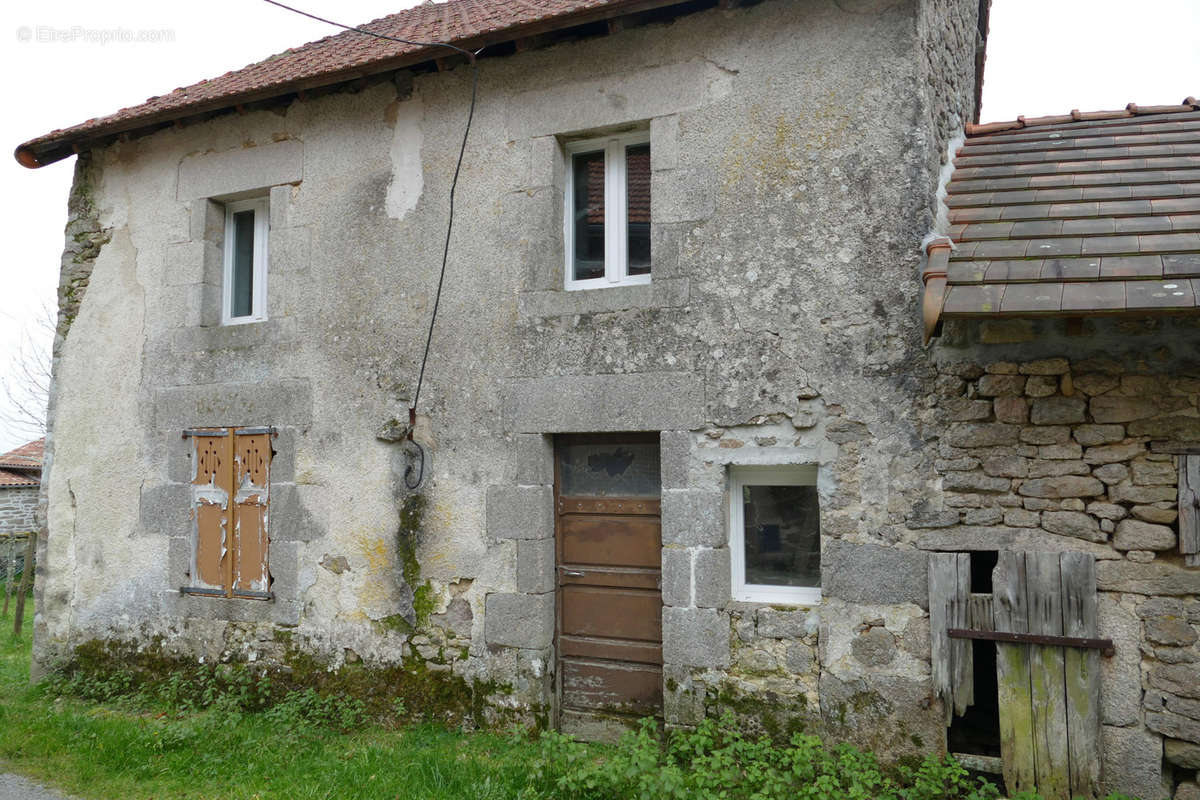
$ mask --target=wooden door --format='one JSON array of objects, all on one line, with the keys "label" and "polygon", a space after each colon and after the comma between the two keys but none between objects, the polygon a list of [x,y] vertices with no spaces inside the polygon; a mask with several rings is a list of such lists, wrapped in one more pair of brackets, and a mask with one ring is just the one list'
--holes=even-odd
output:
[{"label": "wooden door", "polygon": [[[1002,552],[993,578],[995,631],[1016,634],[1030,642],[997,643],[997,678],[1004,777],[1010,792],[1036,791],[1046,798],[1094,797],[1099,788],[1099,651],[1084,642],[1094,642],[1097,635],[1096,573],[1093,556],[1078,553]],[[1058,637],[1069,645],[1042,644]]]},{"label": "wooden door", "polygon": [[992,577],[992,595],[971,594],[969,560],[966,554],[931,554],[929,568],[933,684],[946,709],[948,723],[953,712],[960,715],[977,699],[972,696],[973,666],[968,639],[995,641],[1000,740],[1003,776],[1009,793],[1036,792],[1049,800],[1095,797],[1100,781],[1099,652],[1112,653],[1112,641],[1097,639],[1096,571],[1093,557],[1087,554],[1001,551]]},{"label": "wooden door", "polygon": [[572,436],[556,442],[556,499],[557,645],[560,724],[583,732],[588,724],[662,714],[661,551],[659,455],[658,437]]}]

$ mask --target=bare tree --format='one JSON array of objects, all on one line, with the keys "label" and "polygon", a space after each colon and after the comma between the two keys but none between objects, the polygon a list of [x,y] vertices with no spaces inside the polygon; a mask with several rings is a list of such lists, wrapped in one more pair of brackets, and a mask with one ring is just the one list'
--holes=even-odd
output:
[{"label": "bare tree", "polygon": [[27,323],[17,344],[10,349],[8,367],[0,378],[0,424],[12,432],[34,438],[45,435],[52,362],[52,344],[56,327],[56,311],[44,304],[40,311]]}]

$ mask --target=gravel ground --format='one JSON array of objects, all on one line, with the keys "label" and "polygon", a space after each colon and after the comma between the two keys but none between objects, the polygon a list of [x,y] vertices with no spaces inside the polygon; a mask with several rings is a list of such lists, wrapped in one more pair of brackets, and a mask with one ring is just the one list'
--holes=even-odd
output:
[{"label": "gravel ground", "polygon": [[66,796],[36,784],[19,775],[5,773],[0,775],[0,800],[70,800]]}]

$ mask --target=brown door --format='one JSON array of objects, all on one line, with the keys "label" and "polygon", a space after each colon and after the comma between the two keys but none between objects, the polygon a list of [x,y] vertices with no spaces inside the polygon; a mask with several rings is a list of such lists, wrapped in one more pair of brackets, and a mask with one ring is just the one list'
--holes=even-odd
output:
[{"label": "brown door", "polygon": [[557,642],[560,713],[564,729],[588,735],[589,725],[650,715],[661,716],[662,688],[660,476],[658,436],[565,436],[556,443],[556,482]]}]

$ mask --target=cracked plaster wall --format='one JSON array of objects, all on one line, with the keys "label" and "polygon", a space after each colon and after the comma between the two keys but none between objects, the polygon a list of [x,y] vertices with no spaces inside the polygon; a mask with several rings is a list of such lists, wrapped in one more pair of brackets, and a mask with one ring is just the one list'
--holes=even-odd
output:
[{"label": "cracked plaster wall", "polygon": [[[84,303],[56,362],[53,459],[37,639],[40,664],[93,637],[164,638],[165,647],[209,658],[278,657],[273,630],[294,630],[294,641],[333,660],[394,661],[414,652],[445,670],[512,683],[511,705],[547,703],[554,655],[549,434],[574,430],[663,430],[665,552],[684,552],[689,583],[729,571],[723,472],[729,463],[818,463],[828,601],[781,621],[765,610],[690,590],[664,609],[669,719],[682,723],[744,692],[805,698],[808,716],[852,736],[860,713],[886,716],[910,733],[901,740],[879,727],[873,743],[892,753],[941,746],[929,701],[922,562],[905,518],[935,488],[934,455],[915,425],[935,372],[920,344],[917,267],[945,142],[971,105],[973,73],[960,58],[927,63],[927,46],[956,47],[978,3],[766,2],[744,8],[705,11],[662,24],[482,63],[478,109],[462,172],[455,234],[416,435],[432,455],[423,506],[409,539],[421,576],[407,582],[396,534],[405,524],[395,445],[375,438],[385,421],[404,417],[424,340],[470,76],[464,69],[413,77],[411,90],[388,83],[159,133],[94,152],[95,224],[113,235],[98,255]],[[280,430],[272,472],[272,604],[181,596],[188,551],[186,426],[275,424]],[[567,294],[562,289],[562,136],[629,124],[651,129],[654,283],[645,287]],[[269,321],[251,326],[219,327],[221,206],[211,200],[269,192],[271,207]]]}]

